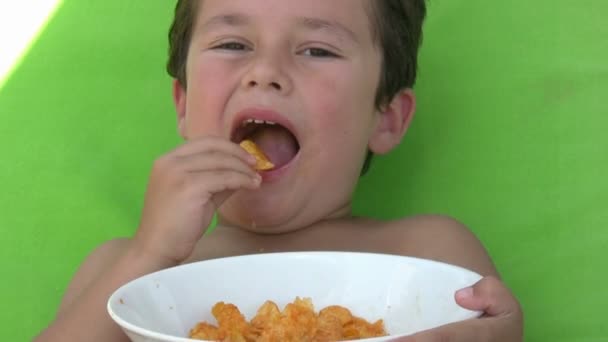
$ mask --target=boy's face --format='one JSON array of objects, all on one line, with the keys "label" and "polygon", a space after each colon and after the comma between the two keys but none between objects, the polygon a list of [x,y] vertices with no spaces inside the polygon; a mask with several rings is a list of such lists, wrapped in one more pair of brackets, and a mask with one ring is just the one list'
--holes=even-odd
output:
[{"label": "boy's face", "polygon": [[[225,136],[237,143],[247,136],[255,141],[278,167],[274,170],[262,173],[264,180],[261,189],[254,191],[240,190],[227,200],[219,211],[221,221],[265,232],[282,232],[300,228],[320,220],[349,214],[351,197],[370,142],[382,128],[382,114],[375,110],[374,102],[381,69],[381,53],[373,41],[367,0],[204,0],[199,7],[187,61],[187,87],[175,86],[175,93],[180,133],[188,140],[207,135]],[[254,119],[273,121],[275,125],[251,123],[243,127],[243,120]]]}]

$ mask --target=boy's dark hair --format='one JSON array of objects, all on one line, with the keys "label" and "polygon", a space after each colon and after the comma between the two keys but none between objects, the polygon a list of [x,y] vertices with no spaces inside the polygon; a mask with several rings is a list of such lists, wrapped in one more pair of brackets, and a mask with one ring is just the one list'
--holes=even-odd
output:
[{"label": "boy's dark hair", "polygon": [[[422,28],[426,13],[426,7],[425,0],[370,0],[372,9],[370,17],[372,25],[374,38],[382,52],[382,66],[379,84],[376,92],[375,105],[379,110],[388,105],[394,96],[404,89],[413,87],[416,79],[418,62],[418,52],[422,39]],[[187,83],[186,74],[186,65],[188,52],[200,0],[177,0],[174,19],[169,34],[169,59],[167,65],[167,72],[185,87]],[[369,151],[362,170],[362,174],[366,173],[369,168],[373,154]]]}]

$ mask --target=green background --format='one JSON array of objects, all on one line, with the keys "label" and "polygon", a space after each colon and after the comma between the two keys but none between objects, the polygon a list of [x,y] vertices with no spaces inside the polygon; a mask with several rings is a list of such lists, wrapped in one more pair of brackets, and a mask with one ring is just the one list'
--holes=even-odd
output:
[{"label": "green background", "polygon": [[[403,144],[389,156],[376,158],[370,174],[363,178],[355,200],[356,213],[388,218],[420,213],[449,213],[469,226],[488,248],[506,281],[521,301],[526,314],[526,341],[608,341],[605,252],[608,248],[608,104],[608,27],[605,23],[608,0],[528,0],[506,1],[470,0],[433,0],[430,4],[417,91],[420,109]],[[170,94],[170,78],[164,73],[166,38],[174,1],[88,1],[66,0],[0,92],[0,221],[1,299],[0,322],[2,341],[24,341],[30,339],[51,320],[70,277],[84,257],[98,244],[110,238],[131,235],[137,223],[148,173],[154,158],[179,144]]]}]

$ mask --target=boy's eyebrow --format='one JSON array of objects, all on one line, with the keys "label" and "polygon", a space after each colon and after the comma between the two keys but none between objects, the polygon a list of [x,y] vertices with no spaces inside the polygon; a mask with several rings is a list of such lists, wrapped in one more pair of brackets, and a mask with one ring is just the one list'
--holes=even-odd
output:
[{"label": "boy's eyebrow", "polygon": [[326,30],[337,34],[345,37],[351,40],[356,43],[358,43],[358,39],[356,34],[352,30],[336,21],[331,21],[318,18],[304,17],[298,17],[297,21],[299,25],[307,28],[313,30]]},{"label": "boy's eyebrow", "polygon": [[247,16],[239,14],[226,14],[222,15],[219,15],[212,17],[201,24],[201,30],[207,30],[216,26],[228,25],[229,26],[243,26],[248,24],[250,20]]},{"label": "boy's eyebrow", "polygon": [[[341,36],[343,36],[357,43],[358,43],[357,35],[350,29],[336,21],[331,21],[318,18],[306,17],[298,17],[296,21],[298,25],[311,30],[325,30],[336,33]],[[241,14],[225,14],[212,17],[201,24],[201,30],[207,30],[216,26],[228,25],[229,26],[245,26],[251,21],[248,16]]]}]

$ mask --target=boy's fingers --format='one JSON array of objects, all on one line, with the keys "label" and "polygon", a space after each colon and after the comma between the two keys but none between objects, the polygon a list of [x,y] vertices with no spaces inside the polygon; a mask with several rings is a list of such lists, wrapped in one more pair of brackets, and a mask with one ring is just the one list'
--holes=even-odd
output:
[{"label": "boy's fingers", "polygon": [[465,288],[455,293],[455,299],[458,304],[467,309],[477,311],[483,311],[485,316],[499,316],[514,313],[518,313],[521,311],[519,304],[510,291],[500,280],[491,276],[483,278],[471,287]]},{"label": "boy's fingers", "polygon": [[191,172],[201,172],[213,170],[232,170],[241,172],[250,176],[255,176],[256,172],[250,164],[246,164],[242,159],[233,155],[217,152],[196,154],[185,157],[179,157],[179,161],[184,171]]},{"label": "boy's fingers", "polygon": [[184,157],[195,154],[214,151],[233,155],[238,157],[247,162],[251,162],[255,163],[255,158],[248,153],[240,146],[224,138],[213,136],[206,136],[206,137],[190,141],[176,148],[172,153],[174,155],[180,157]]},{"label": "boy's fingers", "polygon": [[201,173],[201,186],[203,186],[206,192],[212,194],[210,199],[217,210],[223,203],[229,197],[236,191],[240,189],[246,189],[253,190],[258,189],[263,179],[257,173],[254,177],[235,171],[215,171],[213,172],[209,172]]},{"label": "boy's fingers", "polygon": [[211,171],[196,173],[192,173],[193,183],[200,189],[206,193],[212,195],[229,190],[250,189],[254,189],[258,188],[262,180],[261,176],[257,174],[251,175],[232,170],[217,170],[215,171]]}]

